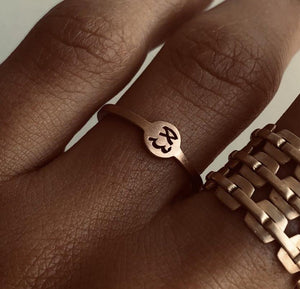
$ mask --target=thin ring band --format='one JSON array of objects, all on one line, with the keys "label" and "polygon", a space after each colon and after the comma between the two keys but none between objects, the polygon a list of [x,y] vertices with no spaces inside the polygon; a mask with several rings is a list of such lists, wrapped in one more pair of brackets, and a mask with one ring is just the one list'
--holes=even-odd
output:
[{"label": "thin ring band", "polygon": [[180,133],[177,128],[173,125],[167,122],[162,121],[150,122],[134,112],[124,108],[118,105],[107,104],[99,111],[98,116],[99,121],[104,117],[105,113],[111,113],[125,119],[140,128],[144,131],[144,138],[146,146],[152,154],[158,157],[163,158],[169,158],[173,157],[177,159],[182,166],[189,174],[192,180],[194,188],[198,190],[202,187],[203,183],[200,175],[194,167],[188,160],[183,152],[180,147],[181,141]]}]

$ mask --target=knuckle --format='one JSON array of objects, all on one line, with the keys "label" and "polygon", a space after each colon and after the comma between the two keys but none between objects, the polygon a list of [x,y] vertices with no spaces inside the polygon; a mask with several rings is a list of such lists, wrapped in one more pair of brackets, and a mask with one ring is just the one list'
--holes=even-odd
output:
[{"label": "knuckle", "polygon": [[[55,9],[43,19],[38,27],[34,32],[34,37],[39,43],[45,53],[51,57],[53,56],[64,65],[72,64],[72,71],[75,65],[84,71],[93,74],[100,74],[105,70],[105,76],[109,77],[111,73],[115,72],[116,67],[123,67],[130,56],[129,53],[138,48],[135,42],[135,38],[130,35],[130,27],[120,18],[114,13],[107,15],[95,10],[95,6],[83,0],[83,2],[71,5],[62,5]],[[37,59],[47,59],[43,54]]]},{"label": "knuckle", "polygon": [[[190,27],[177,33],[168,45],[170,53],[169,61],[179,75],[177,76],[186,79],[201,90],[218,98],[224,103],[231,105],[235,105],[247,100],[248,110],[250,105],[249,99],[254,100],[255,108],[256,111],[258,102],[263,106],[273,95],[279,84],[280,80],[281,72],[279,60],[272,56],[250,36],[242,35],[234,31],[235,28],[222,26],[215,24],[201,23],[196,25],[201,28]],[[198,106],[202,106],[203,97],[200,99],[196,97],[184,95],[183,91],[183,96],[189,98],[193,97],[192,102]]]}]

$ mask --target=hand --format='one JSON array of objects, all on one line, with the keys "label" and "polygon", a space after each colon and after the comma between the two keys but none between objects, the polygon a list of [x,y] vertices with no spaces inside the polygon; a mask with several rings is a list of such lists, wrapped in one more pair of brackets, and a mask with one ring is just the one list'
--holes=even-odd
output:
[{"label": "hand", "polygon": [[[65,146],[74,134],[94,112],[125,85],[135,73],[149,49],[167,39],[167,43],[155,60],[120,101],[121,105],[130,109],[150,120],[164,120],[175,124],[181,130],[183,150],[201,171],[252,121],[271,99],[279,85],[282,74],[291,58],[300,46],[300,2],[290,0],[231,0],[206,13],[199,13],[210,1],[186,0],[66,0],[50,12],[33,30],[21,45],[0,68],[0,181],[0,287],[4,289],[123,288],[255,289],[261,288],[290,289],[295,281],[282,267],[276,259],[277,245],[262,245],[245,226],[240,215],[231,212],[217,201],[211,191],[189,196],[185,194],[188,182],[187,173],[173,160],[161,160],[150,155],[144,147],[140,130],[115,116],[108,116],[68,152],[63,152]],[[300,104],[299,98],[278,124],[300,134],[299,120]]]}]

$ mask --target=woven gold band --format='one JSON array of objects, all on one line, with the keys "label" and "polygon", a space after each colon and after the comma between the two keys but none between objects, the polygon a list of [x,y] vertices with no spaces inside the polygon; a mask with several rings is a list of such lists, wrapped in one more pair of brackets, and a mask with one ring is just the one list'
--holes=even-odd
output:
[{"label": "woven gold band", "polygon": [[202,180],[200,175],[192,165],[187,159],[185,155],[182,151],[180,146],[181,144],[181,138],[180,134],[178,130],[174,125],[167,122],[162,121],[150,122],[133,112],[118,105],[114,105],[108,104],[103,107],[98,115],[98,118],[101,119],[105,112],[114,114],[127,120],[134,124],[140,128],[144,131],[144,138],[145,144],[149,151],[154,155],[160,158],[176,158],[189,174],[193,183],[194,189],[198,191],[202,186]]},{"label": "woven gold band", "polygon": [[[240,151],[236,151],[231,154],[229,158],[229,162],[221,169],[217,172],[212,172],[208,174],[205,188],[209,190],[214,189],[218,198],[227,206],[232,210],[236,210],[242,206],[247,209],[248,213],[246,214],[245,221],[247,225],[257,236],[262,242],[267,243],[276,240],[282,247],[278,253],[278,258],[288,272],[292,274],[300,272],[300,235],[289,237],[285,232],[289,221],[300,217],[300,138],[288,130],[283,130],[276,133],[276,125],[267,125],[265,128],[255,131],[248,145]],[[268,199],[259,202],[255,202],[252,198],[258,189],[263,189],[268,190],[267,183],[272,188],[268,194]],[[293,173],[282,177],[285,166],[293,169]],[[295,287],[300,289],[300,279]]]}]

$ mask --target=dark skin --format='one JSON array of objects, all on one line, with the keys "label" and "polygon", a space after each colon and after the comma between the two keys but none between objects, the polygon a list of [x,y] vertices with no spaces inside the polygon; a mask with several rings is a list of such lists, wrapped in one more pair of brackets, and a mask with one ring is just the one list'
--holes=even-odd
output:
[{"label": "dark skin", "polygon": [[[136,72],[148,50],[166,39],[166,45],[155,60],[119,103],[152,121],[163,120],[176,124],[182,135],[182,147],[188,158],[193,160],[199,171],[203,171],[226,145],[231,141],[256,117],[272,98],[277,89],[286,66],[300,46],[300,2],[293,0],[231,0],[207,13],[200,13],[209,1],[185,0],[164,1],[106,0],[68,0],[57,6],[38,24],[21,45],[0,68],[0,181],[0,289],[124,288],[255,289],[262,288],[291,289],[296,280],[284,270],[275,257],[279,246],[275,244],[264,245],[244,226],[242,213],[233,213],[218,202],[211,191],[187,196],[189,180],[184,170],[173,160],[160,160],[149,154],[144,148],[140,130],[116,117],[108,116],[69,151],[64,154],[63,149],[73,135],[96,110],[124,86]],[[299,119],[300,103],[299,97],[291,108],[279,121],[279,125],[300,135]]]}]

